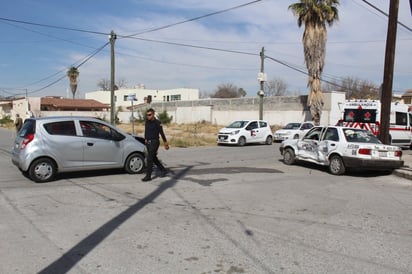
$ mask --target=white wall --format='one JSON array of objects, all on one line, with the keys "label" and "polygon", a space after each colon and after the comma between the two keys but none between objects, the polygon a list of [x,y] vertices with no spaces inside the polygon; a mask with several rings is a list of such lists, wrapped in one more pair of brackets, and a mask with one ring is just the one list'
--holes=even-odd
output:
[{"label": "white wall", "polygon": [[[152,95],[152,102],[172,101],[171,96],[180,95],[180,101],[199,100],[199,89],[183,88],[161,90],[157,90],[141,88],[136,88],[132,89],[120,89],[115,91],[116,100],[115,104],[116,106],[116,111],[119,106],[126,108],[131,106],[131,101],[124,98],[131,94],[135,94],[137,101],[132,102],[135,105],[137,105],[145,103],[145,99],[148,95]],[[89,92],[85,94],[85,99],[93,99],[105,104],[111,104],[110,96],[111,92],[109,91],[95,91],[93,92]]]},{"label": "white wall", "polygon": [[[134,117],[138,117],[139,112],[143,115],[148,108],[152,107],[159,113],[166,110],[169,116],[173,116],[173,122],[180,124],[201,122],[204,121],[219,125],[226,125],[235,120],[244,119],[259,119],[259,100],[253,100],[256,98],[240,98],[236,99],[206,99],[182,102],[168,102],[154,103],[150,105],[146,104],[134,111]],[[265,98],[263,109],[263,119],[268,121],[272,125],[284,125],[290,122],[296,122],[311,121],[311,116],[309,110],[306,105],[305,96],[284,96],[284,97]],[[324,107],[321,119],[321,125],[335,125],[341,117],[341,112],[338,105],[346,100],[344,93],[331,93],[329,94],[324,94]],[[41,116],[70,115],[68,116],[82,115],[96,117],[110,121],[110,112],[97,112],[57,111],[41,111],[35,116]],[[130,110],[116,113],[121,123],[129,123],[131,116]]]}]

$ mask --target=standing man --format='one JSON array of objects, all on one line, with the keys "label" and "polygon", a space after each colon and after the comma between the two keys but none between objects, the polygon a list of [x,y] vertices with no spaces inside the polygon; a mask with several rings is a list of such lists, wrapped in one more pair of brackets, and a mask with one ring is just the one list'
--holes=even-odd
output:
[{"label": "standing man", "polygon": [[17,134],[19,132],[23,124],[23,121],[19,114],[16,114],[15,126]]},{"label": "standing man", "polygon": [[145,134],[145,142],[147,150],[147,159],[146,176],[141,180],[145,182],[151,180],[151,176],[153,168],[154,163],[160,169],[161,173],[160,177],[163,177],[167,175],[167,171],[166,169],[159,160],[157,156],[157,152],[160,144],[159,135],[161,136],[164,144],[165,149],[168,150],[169,146],[165,135],[163,129],[161,122],[155,118],[155,110],[151,108],[146,111]]}]

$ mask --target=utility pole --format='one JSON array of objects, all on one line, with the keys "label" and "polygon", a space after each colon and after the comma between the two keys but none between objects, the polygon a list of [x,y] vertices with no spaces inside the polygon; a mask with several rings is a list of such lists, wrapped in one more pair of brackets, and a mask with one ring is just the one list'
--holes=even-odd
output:
[{"label": "utility pole", "polygon": [[113,126],[115,123],[115,97],[114,93],[115,81],[115,61],[114,46],[116,38],[116,35],[113,30],[112,30],[110,34],[111,54],[111,74],[110,93],[110,107],[111,111],[110,116],[110,122]]},{"label": "utility pole", "polygon": [[264,83],[266,79],[264,72],[264,57],[265,59],[264,51],[264,47],[262,47],[262,49],[260,53],[261,63],[261,67],[260,72],[258,75],[258,80],[260,83],[260,90],[258,91],[259,101],[259,120],[262,120],[263,118],[263,106],[264,88]]},{"label": "utility pole", "polygon": [[388,26],[386,47],[385,60],[383,82],[382,88],[381,103],[381,113],[380,136],[380,140],[385,144],[390,144],[389,132],[390,116],[390,110],[392,98],[393,76],[395,55],[396,41],[397,28],[398,18],[399,0],[390,0],[389,17],[388,22]]}]

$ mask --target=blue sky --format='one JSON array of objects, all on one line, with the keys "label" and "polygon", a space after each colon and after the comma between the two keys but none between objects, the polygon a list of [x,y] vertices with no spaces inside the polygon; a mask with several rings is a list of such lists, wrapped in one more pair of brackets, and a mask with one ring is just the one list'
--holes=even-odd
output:
[{"label": "blue sky", "polygon": [[[111,1],[81,0],[64,1],[46,0],[9,0],[0,11],[0,53],[0,95],[7,96],[28,92],[29,96],[68,96],[68,80],[65,75],[69,67],[78,65],[97,49],[109,42],[108,34],[112,29],[119,37],[115,43],[116,79],[124,80],[130,88],[143,83],[148,89],[163,89],[184,87],[199,88],[202,92],[213,93],[218,85],[229,83],[245,89],[249,96],[255,96],[259,86],[257,75],[260,69],[259,51],[265,46],[266,55],[305,70],[301,40],[303,28],[298,28],[296,19],[288,8],[294,0],[263,0],[247,6],[153,32],[147,32],[133,37],[166,42],[161,43],[121,37],[142,32],[251,2],[247,0],[182,0],[176,1],[154,0],[133,0]],[[328,39],[324,75],[327,80],[349,77],[355,77],[378,84],[382,83],[387,29],[387,18],[360,0],[342,0],[339,9],[340,20],[328,30]],[[399,94],[412,87],[412,32],[398,25],[397,43],[393,89]],[[84,93],[97,90],[98,80],[110,78],[110,46],[108,46],[79,67],[80,74],[77,98],[84,98]],[[279,78],[285,81],[292,92],[307,94],[306,75],[266,58],[265,69],[268,79]],[[399,21],[412,29],[412,18],[408,0],[400,0]],[[368,0],[373,4],[388,13],[389,0]],[[36,24],[81,30],[87,32],[40,26]],[[197,47],[178,46],[170,43],[190,45]],[[23,24],[14,21],[23,21],[35,24]],[[225,50],[218,51],[209,48]]]}]

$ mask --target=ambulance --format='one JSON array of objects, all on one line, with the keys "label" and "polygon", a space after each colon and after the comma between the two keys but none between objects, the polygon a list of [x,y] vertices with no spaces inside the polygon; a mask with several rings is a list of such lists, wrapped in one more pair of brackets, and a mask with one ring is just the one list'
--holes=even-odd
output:
[{"label": "ambulance", "polygon": [[[372,132],[374,135],[379,136],[380,128],[381,104],[380,100],[367,100],[358,99],[354,100],[347,100],[339,106],[342,113],[342,119],[338,121],[338,125],[349,127],[366,129]],[[391,102],[389,134],[390,144],[410,148],[412,144],[412,114],[410,105],[397,102]]]}]

